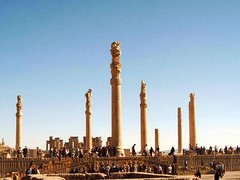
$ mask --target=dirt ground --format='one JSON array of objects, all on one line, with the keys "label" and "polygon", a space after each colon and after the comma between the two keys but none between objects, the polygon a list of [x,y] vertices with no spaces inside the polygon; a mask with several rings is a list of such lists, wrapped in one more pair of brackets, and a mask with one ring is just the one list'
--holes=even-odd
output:
[{"label": "dirt ground", "polygon": [[[240,180],[240,171],[229,171],[231,172],[226,172],[222,179],[220,180]],[[205,180],[214,180],[214,176],[213,174],[211,175],[202,175],[202,178],[200,179]]]},{"label": "dirt ground", "polygon": [[[222,176],[224,177],[219,179],[221,180],[240,180],[240,171],[228,171],[230,172],[226,172],[224,176]],[[203,174],[201,180],[214,180],[214,174],[209,174],[207,175]],[[185,177],[195,177],[193,176],[182,176]],[[179,177],[181,177],[180,175]]]}]

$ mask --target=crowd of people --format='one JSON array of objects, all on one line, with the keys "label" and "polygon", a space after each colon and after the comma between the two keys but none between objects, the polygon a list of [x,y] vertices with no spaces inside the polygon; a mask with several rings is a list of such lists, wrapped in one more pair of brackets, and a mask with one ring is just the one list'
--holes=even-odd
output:
[{"label": "crowd of people", "polygon": [[[98,167],[88,166],[81,170],[79,169],[71,169],[70,173],[88,172],[90,173],[97,172],[104,173],[108,175],[113,172],[146,172],[160,174],[170,174],[174,175],[177,174],[176,169],[177,169],[176,164],[177,164],[176,160],[176,156],[174,154],[175,150],[173,146],[167,156],[173,156],[173,161],[170,165],[161,164],[149,165],[151,164],[139,163],[133,164],[131,163],[127,164],[127,163],[120,165],[113,163],[111,166],[107,164],[103,164]],[[51,148],[47,154],[48,154],[50,158],[58,158],[60,162],[62,158],[70,157],[73,158],[83,158],[86,154],[90,157],[111,157],[116,156],[117,150],[116,148],[108,146],[104,146],[102,147],[100,146],[90,149],[87,151],[82,148],[68,148],[64,147],[58,150],[57,148]],[[199,148],[196,144],[196,147],[190,147],[190,149],[198,155],[206,155],[214,153],[231,154],[240,152],[240,147],[234,148],[225,146],[225,149],[218,149],[216,145],[214,148],[211,145],[208,150],[204,146]],[[210,168],[215,171],[214,178],[216,180],[224,176],[225,170],[225,165],[221,162],[216,162],[214,161],[210,163]],[[158,156],[161,154],[159,147],[154,150],[151,146],[148,150],[148,147],[146,143],[141,155],[146,157]],[[34,163],[31,163],[25,173],[26,175],[31,174],[40,174],[39,170]],[[16,152],[17,157],[29,157],[29,149],[25,146],[23,149],[19,148]],[[136,145],[135,143],[131,148],[131,156],[137,156]],[[197,177],[201,177],[201,173],[198,168],[194,175]],[[40,157],[42,154],[41,150],[37,147],[37,157]],[[188,166],[187,161],[184,161],[184,166],[186,167]],[[203,166],[203,161],[201,161],[201,166]]]},{"label": "crowd of people", "polygon": [[115,163],[112,163],[110,166],[108,163],[102,164],[99,166],[92,166],[88,165],[81,169],[70,169],[72,170],[68,173],[103,173],[107,175],[108,175],[115,172],[142,172],[160,174],[168,174],[175,175],[176,173],[176,168],[174,164],[170,164],[169,166],[162,164],[163,165],[158,164],[152,165],[140,162],[136,163],[134,163],[128,162],[130,163],[125,163],[120,165]]},{"label": "crowd of people", "polygon": [[[237,145],[236,148],[234,148],[231,146],[227,147],[226,145],[224,148],[219,148],[215,145],[214,147],[211,146],[207,149],[203,146],[198,147],[198,145],[194,146],[196,147],[191,147],[191,145],[189,149],[193,151],[198,155],[210,155],[215,153],[215,154],[219,153],[220,154],[238,154],[240,153],[240,149]],[[185,150],[184,151],[185,153]]]}]

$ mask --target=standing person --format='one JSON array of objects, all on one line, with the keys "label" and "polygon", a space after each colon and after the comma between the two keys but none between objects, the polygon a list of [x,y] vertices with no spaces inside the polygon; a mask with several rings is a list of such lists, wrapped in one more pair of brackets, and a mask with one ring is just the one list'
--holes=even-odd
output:
[{"label": "standing person", "polygon": [[149,151],[150,155],[151,156],[152,156],[154,151],[152,147],[151,147]]},{"label": "standing person", "polygon": [[148,155],[148,148],[146,143],[143,154],[145,157]]},{"label": "standing person", "polygon": [[17,151],[17,158],[22,158],[22,151],[20,146],[19,149]]},{"label": "standing person", "polygon": [[198,177],[201,178],[201,173],[199,169],[198,169],[194,175],[196,176],[194,177]]},{"label": "standing person", "polygon": [[221,173],[217,170],[214,175],[214,180],[219,180],[221,176]]},{"label": "standing person", "polygon": [[136,156],[136,152],[135,148],[136,144],[135,143],[132,147],[132,155],[133,157]]}]

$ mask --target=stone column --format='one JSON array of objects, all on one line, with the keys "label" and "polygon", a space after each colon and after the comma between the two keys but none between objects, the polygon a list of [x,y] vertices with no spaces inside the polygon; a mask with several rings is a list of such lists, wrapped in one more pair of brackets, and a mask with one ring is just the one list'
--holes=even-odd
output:
[{"label": "stone column", "polygon": [[146,85],[143,80],[141,83],[140,101],[140,110],[141,126],[141,152],[143,152],[145,148],[146,143],[148,146],[148,140],[147,136],[148,138],[147,121],[147,102],[146,89]]},{"label": "stone column", "polygon": [[20,95],[17,96],[17,100],[16,109],[17,109],[16,116],[16,143],[15,147],[17,151],[18,150],[20,146],[22,149],[22,115],[23,117],[22,108],[23,108],[22,101],[22,96]]},{"label": "stone column", "polygon": [[182,153],[182,111],[180,107],[178,107],[178,153]]},{"label": "stone column", "polygon": [[92,91],[90,88],[86,94],[85,93],[86,101],[86,112],[85,110],[86,118],[86,149],[88,153],[92,148]]},{"label": "stone column", "polygon": [[193,93],[190,94],[189,110],[189,136],[190,140],[189,145],[191,148],[196,146],[196,117],[195,102],[195,94]]},{"label": "stone column", "polygon": [[111,68],[111,73],[112,77],[110,81],[110,82],[112,89],[112,138],[112,146],[117,149],[116,150],[116,155],[119,156],[124,156],[124,152],[122,146],[122,119],[121,100],[121,70],[122,66],[120,60],[121,51],[120,48],[120,42],[114,42],[111,44],[111,48],[112,62],[110,66]]},{"label": "stone column", "polygon": [[159,130],[157,129],[155,129],[155,150],[156,150],[158,146],[160,149],[159,142]]}]

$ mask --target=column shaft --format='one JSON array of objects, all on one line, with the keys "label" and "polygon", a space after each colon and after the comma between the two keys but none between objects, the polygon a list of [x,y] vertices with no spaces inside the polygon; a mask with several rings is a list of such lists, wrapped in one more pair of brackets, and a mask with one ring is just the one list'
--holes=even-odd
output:
[{"label": "column shaft", "polygon": [[190,94],[189,110],[189,134],[190,142],[189,144],[191,148],[196,146],[196,118],[195,103],[195,94],[193,93]]},{"label": "column shaft", "polygon": [[140,110],[141,126],[141,152],[143,152],[145,148],[145,145],[148,145],[148,137],[147,120],[147,104],[146,89],[146,85],[143,80],[141,83],[140,103]]},{"label": "column shaft", "polygon": [[15,147],[17,151],[21,146],[22,149],[22,115],[23,117],[22,108],[22,98],[20,94],[18,97],[17,95],[17,102],[16,106],[17,110],[16,117],[16,143]]},{"label": "column shaft", "polygon": [[92,105],[91,101],[92,95],[92,91],[90,88],[86,94],[85,93],[86,101],[86,112],[85,110],[86,118],[86,149],[88,153],[92,148]]},{"label": "column shaft", "polygon": [[122,146],[122,117],[121,112],[122,114],[121,103],[121,68],[122,66],[120,60],[121,51],[120,48],[120,43],[118,42],[114,42],[111,44],[111,48],[112,62],[110,66],[111,67],[111,71],[112,77],[110,83],[112,87],[112,144],[113,148],[116,148],[116,156],[124,156],[124,152]]},{"label": "column shaft", "polygon": [[155,129],[155,149],[160,148],[159,143],[159,130],[157,129]]},{"label": "column shaft", "polygon": [[178,109],[178,153],[182,153],[182,111],[180,107]]}]

